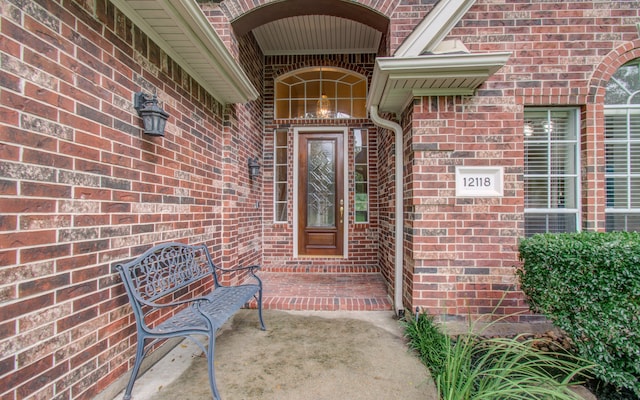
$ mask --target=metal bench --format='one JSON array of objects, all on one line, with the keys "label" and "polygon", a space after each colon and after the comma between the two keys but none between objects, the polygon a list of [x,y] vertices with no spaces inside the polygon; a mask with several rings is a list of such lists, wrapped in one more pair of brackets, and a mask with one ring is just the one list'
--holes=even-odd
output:
[{"label": "metal bench", "polygon": [[[215,332],[235,313],[255,297],[261,329],[265,330],[262,314],[262,281],[254,274],[259,266],[252,266],[229,269],[218,268],[213,262],[205,245],[188,245],[180,243],[166,243],[154,247],[130,262],[116,265],[115,269],[119,272],[125,287],[135,316],[137,331],[137,345],[134,366],[124,396],[124,400],[130,400],[133,386],[143,359],[150,347],[159,340],[175,337],[187,337],[196,342],[207,356],[209,381],[214,399],[221,399],[216,386],[214,367]],[[248,281],[240,285],[223,285],[225,274],[241,274],[248,273]],[[203,335],[208,338],[208,345],[206,349],[194,336]],[[196,288],[201,295],[195,297],[187,295]],[[145,352],[145,342],[148,338],[152,340]]]}]

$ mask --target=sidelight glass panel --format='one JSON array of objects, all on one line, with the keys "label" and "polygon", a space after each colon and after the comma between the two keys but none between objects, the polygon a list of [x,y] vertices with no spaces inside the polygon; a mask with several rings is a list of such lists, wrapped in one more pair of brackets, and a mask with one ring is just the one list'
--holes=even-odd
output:
[{"label": "sidelight glass panel", "polygon": [[287,130],[276,130],[274,133],[274,151],[275,155],[274,160],[274,222],[287,222],[287,210],[288,180],[287,135]]},{"label": "sidelight glass panel", "polygon": [[368,131],[365,129],[354,129],[354,151],[355,189],[355,223],[365,223],[369,222],[369,198],[368,193],[369,189],[368,140]]},{"label": "sidelight glass panel", "polygon": [[336,150],[335,141],[329,140],[310,140],[308,143],[308,161],[307,192],[308,196],[307,201],[307,225],[311,227],[330,227],[335,226],[336,178]]}]

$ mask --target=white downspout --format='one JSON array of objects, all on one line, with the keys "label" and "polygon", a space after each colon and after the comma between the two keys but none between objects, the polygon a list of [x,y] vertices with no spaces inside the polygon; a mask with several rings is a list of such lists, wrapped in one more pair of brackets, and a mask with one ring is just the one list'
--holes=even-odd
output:
[{"label": "white downspout", "polygon": [[398,123],[381,118],[378,113],[378,106],[372,105],[369,110],[371,119],[375,125],[393,131],[395,136],[395,190],[396,194],[395,213],[396,218],[395,229],[395,266],[394,275],[395,279],[394,292],[394,303],[396,315],[401,316],[404,312],[402,295],[403,281],[403,230],[404,220],[403,205],[404,201],[403,182],[404,181],[403,172],[404,161],[403,156],[403,133],[402,128]]}]

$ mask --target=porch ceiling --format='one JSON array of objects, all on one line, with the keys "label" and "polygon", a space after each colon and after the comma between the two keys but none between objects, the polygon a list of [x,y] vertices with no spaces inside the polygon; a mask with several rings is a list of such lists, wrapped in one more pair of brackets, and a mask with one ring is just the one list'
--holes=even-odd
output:
[{"label": "porch ceiling", "polygon": [[279,19],[254,28],[252,31],[260,47],[265,55],[308,54],[332,54],[377,53],[382,36],[381,32],[365,24],[344,18],[326,15],[304,15]]},{"label": "porch ceiling", "polygon": [[274,1],[262,7],[257,7],[232,21],[233,30],[239,36],[252,32],[265,55],[312,54],[335,54],[378,53],[382,35],[388,33],[389,21],[387,17],[354,1],[330,0],[288,0],[286,1]]},{"label": "porch ceiling", "polygon": [[206,18],[195,0],[109,0],[137,26],[157,44],[177,63],[221,103],[243,103],[258,98],[258,93],[243,70],[233,58]]}]

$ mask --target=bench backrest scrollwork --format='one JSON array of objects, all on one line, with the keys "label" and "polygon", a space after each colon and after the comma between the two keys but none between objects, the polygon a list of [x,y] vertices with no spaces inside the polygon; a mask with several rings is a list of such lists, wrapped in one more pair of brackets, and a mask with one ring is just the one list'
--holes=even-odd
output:
[{"label": "bench backrest scrollwork", "polygon": [[156,307],[172,301],[171,296],[177,293],[182,289],[207,277],[213,277],[215,287],[219,286],[212,261],[205,245],[188,245],[180,243],[167,243],[148,250],[138,257],[128,263],[120,264],[115,267],[120,273],[124,284],[130,297],[134,297],[136,301],[132,301],[132,306],[141,312],[140,305]]}]

